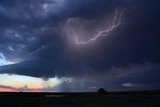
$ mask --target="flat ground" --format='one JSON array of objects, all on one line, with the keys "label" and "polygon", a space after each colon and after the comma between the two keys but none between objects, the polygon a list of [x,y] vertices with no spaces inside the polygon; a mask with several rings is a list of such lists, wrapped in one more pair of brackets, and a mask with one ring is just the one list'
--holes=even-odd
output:
[{"label": "flat ground", "polygon": [[118,106],[127,107],[160,107],[160,92],[158,91],[142,91],[140,92],[109,92],[105,94],[96,93],[26,93],[22,92],[16,93],[0,93],[0,107],[120,107]]}]

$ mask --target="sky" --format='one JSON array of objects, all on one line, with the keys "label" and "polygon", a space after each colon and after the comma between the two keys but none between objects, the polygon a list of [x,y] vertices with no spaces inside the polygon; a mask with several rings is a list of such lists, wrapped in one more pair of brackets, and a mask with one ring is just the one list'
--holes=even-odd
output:
[{"label": "sky", "polygon": [[160,0],[13,0],[0,0],[0,91],[8,91],[45,92],[73,92],[96,91],[101,87],[109,91],[124,91],[147,90],[155,90],[160,89],[160,28]]}]

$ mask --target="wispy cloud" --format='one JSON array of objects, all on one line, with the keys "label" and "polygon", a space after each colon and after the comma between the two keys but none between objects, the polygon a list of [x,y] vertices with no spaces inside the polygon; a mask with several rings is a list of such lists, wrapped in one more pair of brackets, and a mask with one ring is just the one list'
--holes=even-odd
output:
[{"label": "wispy cloud", "polygon": [[142,84],[130,83],[123,83],[122,86],[127,87],[137,87],[144,86]]}]

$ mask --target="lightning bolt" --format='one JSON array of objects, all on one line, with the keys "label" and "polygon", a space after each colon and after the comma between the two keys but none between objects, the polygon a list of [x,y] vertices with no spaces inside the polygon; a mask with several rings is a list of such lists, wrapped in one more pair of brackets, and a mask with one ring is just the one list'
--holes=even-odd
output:
[{"label": "lightning bolt", "polygon": [[79,45],[83,45],[88,44],[97,40],[98,37],[107,36],[109,35],[109,31],[110,32],[116,28],[120,25],[122,20],[121,21],[123,13],[123,12],[118,13],[118,10],[115,11],[115,17],[114,15],[113,19],[110,23],[106,30],[98,32],[98,33],[95,37],[88,39],[90,40],[84,41],[78,41],[78,38],[76,38],[76,44]]}]

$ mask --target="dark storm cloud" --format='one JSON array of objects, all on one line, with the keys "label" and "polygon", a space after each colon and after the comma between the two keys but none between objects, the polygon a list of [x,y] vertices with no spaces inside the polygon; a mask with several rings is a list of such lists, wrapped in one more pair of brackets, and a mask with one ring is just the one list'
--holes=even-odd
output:
[{"label": "dark storm cloud", "polygon": [[[133,68],[138,66],[145,65],[147,62],[155,64],[159,64],[160,60],[160,36],[159,27],[160,23],[159,18],[160,20],[160,8],[158,0],[153,1],[145,0],[138,1],[126,0],[73,0],[53,0],[41,0],[37,1],[31,0],[24,1],[20,0],[15,0],[14,2],[10,0],[0,0],[0,32],[1,36],[0,41],[0,51],[8,60],[12,60],[18,58],[22,60],[22,62],[13,65],[9,65],[0,67],[0,72],[5,73],[25,75],[37,77],[52,77],[56,76],[63,77],[61,76],[72,77],[94,76],[96,75],[101,76],[105,73],[109,79],[108,72],[112,77],[116,77],[117,75],[126,74],[125,76],[130,74],[126,69]],[[69,18],[73,18],[77,17],[88,21],[93,20],[99,20],[107,15],[114,12],[116,8],[124,11],[123,22],[126,24],[122,24],[110,37],[99,38],[97,42],[89,44],[86,46],[80,46],[78,47],[73,44],[69,45],[66,37],[63,33],[61,25],[63,25]],[[142,69],[136,69],[131,72],[140,72]],[[88,85],[85,87],[93,87]],[[156,70],[152,72],[158,72]],[[124,83],[128,83],[125,80]],[[94,26],[90,26],[91,28]]]}]

